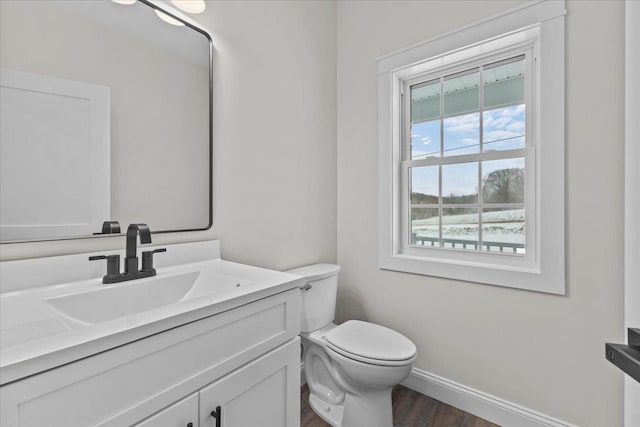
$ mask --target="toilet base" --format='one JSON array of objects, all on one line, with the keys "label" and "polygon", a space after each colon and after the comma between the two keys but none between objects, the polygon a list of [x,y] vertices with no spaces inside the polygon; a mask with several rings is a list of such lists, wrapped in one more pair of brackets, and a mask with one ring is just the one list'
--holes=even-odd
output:
[{"label": "toilet base", "polygon": [[393,425],[392,416],[391,389],[379,389],[375,390],[368,390],[359,395],[347,394],[343,405],[333,405],[312,394],[309,395],[309,402],[312,409],[318,416],[333,427],[390,427]]},{"label": "toilet base", "polygon": [[323,401],[315,395],[311,394],[309,396],[309,403],[313,411],[322,419],[333,427],[340,427],[342,422],[343,413],[343,409],[344,409],[342,405],[332,405]]},{"label": "toilet base", "polygon": [[344,409],[344,415],[340,427],[360,427],[364,426],[371,427],[393,427],[393,422],[391,392],[392,388],[384,389],[372,389],[362,390],[357,394],[348,394],[345,396]]}]

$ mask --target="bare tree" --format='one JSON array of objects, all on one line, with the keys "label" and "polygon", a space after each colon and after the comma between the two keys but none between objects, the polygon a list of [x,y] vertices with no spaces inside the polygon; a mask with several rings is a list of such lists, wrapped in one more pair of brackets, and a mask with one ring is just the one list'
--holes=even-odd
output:
[{"label": "bare tree", "polygon": [[520,203],[524,202],[524,169],[518,168],[510,168],[508,169],[502,169],[493,171],[484,177],[482,189],[483,199],[484,203]]}]

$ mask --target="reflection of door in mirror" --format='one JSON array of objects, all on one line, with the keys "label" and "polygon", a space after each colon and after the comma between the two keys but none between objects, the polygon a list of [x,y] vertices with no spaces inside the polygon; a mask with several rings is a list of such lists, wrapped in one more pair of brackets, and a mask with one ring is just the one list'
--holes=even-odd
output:
[{"label": "reflection of door in mirror", "polygon": [[[84,237],[101,231],[102,221],[117,221],[121,224],[145,222],[153,232],[208,229],[211,221],[211,38],[194,22],[181,26],[170,25],[158,18],[153,8],[160,6],[142,0],[126,5],[106,0],[0,0],[0,62],[3,78],[1,127],[2,175],[2,209],[0,216],[2,242]],[[55,200],[55,208],[48,207]]]},{"label": "reflection of door in mirror", "polygon": [[1,68],[0,73],[0,170],[0,240],[4,241],[92,234],[110,216],[109,141],[109,89],[101,86]]}]

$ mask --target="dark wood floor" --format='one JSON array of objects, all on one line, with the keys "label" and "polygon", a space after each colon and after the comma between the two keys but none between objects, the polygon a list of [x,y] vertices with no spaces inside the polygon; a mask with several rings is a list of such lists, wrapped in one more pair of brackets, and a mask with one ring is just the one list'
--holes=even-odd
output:
[{"label": "dark wood floor", "polygon": [[[392,394],[394,427],[499,427],[497,425],[431,398],[423,395],[400,385],[394,388]],[[314,413],[308,402],[309,391],[306,384],[301,389],[301,427],[331,427]]]}]

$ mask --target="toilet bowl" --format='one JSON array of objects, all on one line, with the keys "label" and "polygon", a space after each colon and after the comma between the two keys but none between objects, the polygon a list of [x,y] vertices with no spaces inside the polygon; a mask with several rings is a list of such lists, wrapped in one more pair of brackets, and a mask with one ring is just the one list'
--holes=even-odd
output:
[{"label": "toilet bowl", "polygon": [[302,287],[301,334],[303,345],[304,374],[310,391],[309,398],[310,406],[321,418],[334,427],[391,427],[392,423],[391,389],[409,375],[417,354],[415,345],[407,338],[393,330],[376,324],[355,320],[349,320],[340,325],[333,324],[337,286],[337,277],[340,267],[332,264],[316,264],[288,271],[306,278],[306,284]]}]

